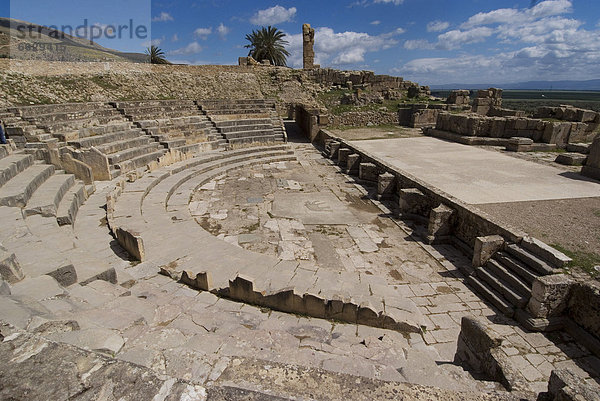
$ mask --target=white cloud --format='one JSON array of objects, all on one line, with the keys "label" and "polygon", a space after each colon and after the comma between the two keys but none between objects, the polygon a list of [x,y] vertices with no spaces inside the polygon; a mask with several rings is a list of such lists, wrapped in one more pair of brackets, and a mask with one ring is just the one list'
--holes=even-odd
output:
[{"label": "white cloud", "polygon": [[296,15],[297,9],[294,7],[287,9],[281,6],[277,5],[276,6],[266,9],[258,11],[250,20],[251,23],[255,25],[274,25],[289,21]]},{"label": "white cloud", "polygon": [[171,42],[175,42],[179,41],[179,38],[176,32],[172,37],[171,40]]},{"label": "white cloud", "polygon": [[162,12],[159,14],[160,15],[153,18],[152,17],[152,22],[161,22],[174,21],[174,19],[169,13],[165,12]]},{"label": "white cloud", "polygon": [[[376,52],[381,50],[388,49],[398,44],[397,36],[405,32],[401,27],[391,32],[375,36],[366,33],[352,32],[340,32],[336,33],[333,29],[326,27],[316,28],[315,37],[315,53],[316,63],[325,66],[331,65],[336,66],[361,63],[365,61],[365,55],[370,52]],[[285,37],[290,43],[287,50],[291,53],[289,63],[294,66],[301,66],[302,60],[302,34],[296,34]]]},{"label": "white cloud", "polygon": [[205,40],[209,37],[208,36],[212,34],[212,27],[208,27],[210,28],[197,28],[193,33],[195,37],[201,39],[201,40]]},{"label": "white cloud", "polygon": [[469,44],[483,42],[489,37],[493,35],[494,31],[493,29],[485,27],[478,27],[466,31],[452,30],[438,36],[438,41],[435,47],[442,50],[447,50],[458,49],[464,44]]},{"label": "white cloud", "polygon": [[381,24],[381,21],[377,20],[373,21],[369,24],[373,25],[377,26],[377,25]]},{"label": "white cloud", "polygon": [[221,24],[217,27],[216,31],[220,38],[224,40],[229,33],[230,33],[231,29],[223,24],[224,23],[219,23]]},{"label": "white cloud", "polygon": [[404,43],[403,47],[408,50],[423,49],[433,49],[435,48],[435,44],[431,43],[428,41],[424,39],[419,39],[415,40],[406,40]]},{"label": "white cloud", "polygon": [[489,51],[484,54],[462,54],[454,57],[442,58],[424,58],[411,61],[392,71],[417,82],[436,83],[462,82],[467,83],[501,83],[532,80],[589,79],[589,77],[600,76],[600,29],[586,30],[583,22],[565,15],[572,12],[572,0],[545,0],[530,9],[500,9],[474,15],[457,29],[439,35],[437,42],[432,43],[424,39],[404,41],[404,49],[457,49],[467,44],[481,42],[493,38],[503,47],[503,51]]},{"label": "white cloud", "polygon": [[187,45],[187,46],[168,52],[169,55],[186,55],[200,53],[202,50],[202,46],[197,42],[192,42]]},{"label": "white cloud", "polygon": [[430,22],[429,22],[427,26],[427,31],[430,32],[440,32],[445,30],[450,26],[450,22],[440,21],[436,21],[438,20]]},{"label": "white cloud", "polygon": [[386,4],[390,3],[395,5],[399,5],[403,4],[404,0],[374,0],[374,2],[375,4],[380,3]]}]

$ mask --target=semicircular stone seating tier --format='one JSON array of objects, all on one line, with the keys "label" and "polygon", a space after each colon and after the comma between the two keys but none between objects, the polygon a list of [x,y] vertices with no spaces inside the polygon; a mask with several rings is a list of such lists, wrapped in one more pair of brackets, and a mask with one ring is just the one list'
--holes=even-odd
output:
[{"label": "semicircular stone seating tier", "polygon": [[420,333],[427,324],[414,303],[402,297],[395,287],[376,277],[346,272],[335,272],[315,265],[311,267],[248,251],[219,239],[201,227],[190,212],[189,205],[192,194],[204,184],[232,170],[245,168],[251,165],[297,160],[287,144],[225,152],[207,152],[194,158],[155,170],[132,183],[122,181],[107,198],[107,217],[110,227],[122,246],[143,262],[136,267],[142,269],[159,270],[164,274],[201,291],[206,291],[234,300],[282,311],[400,331]]}]

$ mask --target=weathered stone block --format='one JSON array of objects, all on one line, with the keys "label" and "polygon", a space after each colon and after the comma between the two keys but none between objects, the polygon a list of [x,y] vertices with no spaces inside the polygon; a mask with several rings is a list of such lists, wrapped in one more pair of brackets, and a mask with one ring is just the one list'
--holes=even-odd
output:
[{"label": "weathered stone block", "polygon": [[360,163],[359,170],[359,178],[363,180],[369,181],[376,182],[378,181],[379,173],[379,171],[376,165],[372,163]]},{"label": "weathered stone block", "polygon": [[348,156],[354,152],[350,149],[344,148],[340,148],[338,152],[338,165],[341,167],[346,168],[347,164]]},{"label": "weathered stone block", "polygon": [[600,338],[600,286],[596,283],[592,282],[576,283],[571,290],[571,295],[569,300],[568,313],[572,320],[585,329],[597,338]]},{"label": "weathered stone block", "polygon": [[408,188],[404,189],[400,189],[399,194],[399,207],[400,213],[414,214],[423,216],[427,217],[429,213],[428,207],[429,203],[426,196],[419,190],[415,188]]},{"label": "weathered stone block", "polygon": [[447,236],[451,234],[452,230],[452,216],[455,211],[451,208],[441,203],[437,208],[432,209],[429,217],[428,234],[430,241],[435,241],[435,238],[440,237]]},{"label": "weathered stone block", "polygon": [[349,155],[348,155],[347,159],[346,168],[346,173],[352,175],[358,175],[359,173],[359,169],[361,156],[358,154],[354,153]]},{"label": "weathered stone block", "polygon": [[568,300],[573,282],[568,276],[562,274],[539,277],[535,280],[532,287],[532,293],[528,308],[534,317],[543,318],[558,316],[564,313],[568,305]]},{"label": "weathered stone block", "polygon": [[389,198],[393,195],[394,191],[395,183],[395,176],[389,173],[383,173],[378,176],[378,191],[377,195],[378,199],[385,199]]},{"label": "weathered stone block", "polygon": [[115,234],[117,240],[122,247],[132,256],[137,260],[143,262],[145,259],[145,252],[143,240],[139,234],[129,230],[121,228],[117,228]]},{"label": "weathered stone block", "polygon": [[571,127],[571,123],[561,123],[553,122],[547,124],[542,138],[543,142],[551,144],[555,144],[559,146],[565,146],[568,142],[569,135]]},{"label": "weathered stone block", "polygon": [[493,235],[491,236],[481,237],[477,237],[475,240],[474,250],[472,262],[472,267],[479,267],[483,266],[490,260],[492,256],[502,248],[504,244],[504,238],[498,235]]},{"label": "weathered stone block", "polygon": [[555,160],[556,163],[569,166],[583,166],[587,160],[587,156],[581,154],[573,153],[568,153],[564,154],[559,154]]},{"label": "weathered stone block", "polygon": [[337,159],[338,153],[341,145],[342,144],[336,141],[332,141],[330,144],[329,149],[329,158],[332,159]]},{"label": "weathered stone block", "polygon": [[521,242],[521,246],[541,258],[547,262],[552,266],[556,268],[561,268],[565,266],[572,261],[572,259],[552,247],[537,239],[532,237],[524,237]]},{"label": "weathered stone block", "polygon": [[510,138],[506,148],[507,151],[520,152],[526,152],[531,150],[534,142],[532,139],[519,137]]},{"label": "weathered stone block", "polygon": [[596,385],[590,383],[586,383],[583,379],[569,369],[562,369],[558,370],[553,370],[549,379],[548,388],[549,399],[559,401],[578,401],[582,400],[591,401],[600,401],[600,388]]},{"label": "weathered stone block", "polygon": [[14,253],[9,253],[4,249],[0,247],[0,278],[10,284],[13,284],[23,280],[24,276],[22,269],[18,262]]}]

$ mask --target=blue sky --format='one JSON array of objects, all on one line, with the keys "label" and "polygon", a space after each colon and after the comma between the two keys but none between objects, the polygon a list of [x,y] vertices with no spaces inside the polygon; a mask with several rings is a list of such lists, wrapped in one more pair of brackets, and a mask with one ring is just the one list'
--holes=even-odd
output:
[{"label": "blue sky", "polygon": [[47,25],[62,20],[82,21],[84,17],[103,26],[127,21],[131,18],[151,26],[151,38],[135,40],[97,40],[100,44],[121,50],[140,51],[152,41],[164,50],[171,61],[194,64],[235,64],[238,57],[246,55],[244,35],[264,25],[273,25],[288,34],[290,57],[287,63],[294,67],[301,67],[301,24],[310,23],[316,30],[316,61],[323,66],[344,69],[369,69],[381,74],[398,75],[423,84],[464,83],[504,83],[529,80],[600,79],[600,3],[596,0],[449,0],[350,0],[298,1],[198,0],[194,1],[156,0],[150,3],[139,0],[107,0],[102,2],[83,0],[66,0],[57,5],[42,0],[14,0],[11,4],[11,16]]}]

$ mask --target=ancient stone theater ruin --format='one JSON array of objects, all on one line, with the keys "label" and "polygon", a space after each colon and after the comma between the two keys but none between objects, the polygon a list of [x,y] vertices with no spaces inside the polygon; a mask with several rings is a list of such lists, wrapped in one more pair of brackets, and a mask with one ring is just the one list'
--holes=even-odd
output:
[{"label": "ancient stone theater ruin", "polygon": [[[314,66],[314,30],[305,24],[304,70],[268,66],[244,57],[238,66],[148,66],[130,63],[65,63],[0,60],[1,119],[5,125],[9,143],[0,147],[0,400],[51,400],[599,400],[600,361],[600,286],[571,259],[522,223],[519,212],[529,209],[532,222],[544,208],[560,207],[565,216],[578,201],[597,202],[600,196],[600,113],[571,107],[542,108],[534,115],[502,108],[502,90],[453,92],[447,99],[433,99],[428,88],[399,78],[362,71],[340,71]],[[333,99],[352,109],[334,113],[325,102]],[[382,107],[395,102],[397,112]]]}]

